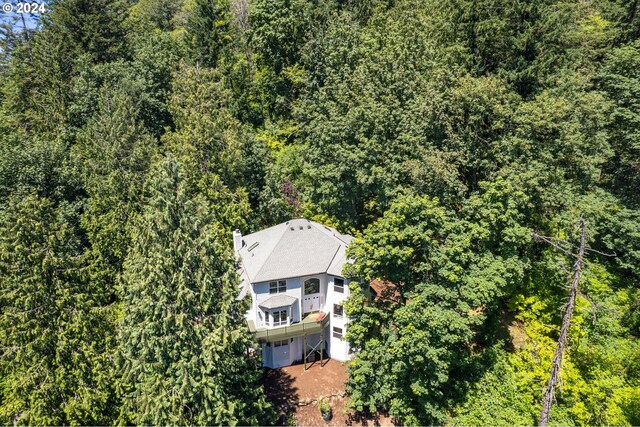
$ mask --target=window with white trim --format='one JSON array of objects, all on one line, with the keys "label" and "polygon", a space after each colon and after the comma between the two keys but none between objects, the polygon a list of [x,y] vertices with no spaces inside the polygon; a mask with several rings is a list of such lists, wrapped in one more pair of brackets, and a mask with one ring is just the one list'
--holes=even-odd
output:
[{"label": "window with white trim", "polygon": [[269,292],[270,294],[274,294],[286,292],[286,280],[281,280],[277,281],[273,281],[269,283]]},{"label": "window with white trim", "polygon": [[334,292],[343,293],[344,293],[344,279],[338,278],[334,278],[334,287],[333,285]]},{"label": "window with white trim", "polygon": [[273,326],[277,326],[286,325],[288,324],[288,315],[287,310],[280,310],[272,312],[273,316]]},{"label": "window with white trim", "polygon": [[342,338],[343,336],[343,329],[338,327],[333,327],[333,337],[338,338]]},{"label": "window with white trim", "polygon": [[304,283],[304,291],[305,295],[320,293],[320,282],[318,278],[313,278],[306,280]]},{"label": "window with white trim", "polygon": [[283,340],[281,341],[275,341],[272,343],[272,347],[279,347],[284,346],[289,344],[289,341],[287,340]]},{"label": "window with white trim", "polygon": [[343,318],[343,306],[340,304],[334,304],[333,307],[333,316],[337,318]]}]

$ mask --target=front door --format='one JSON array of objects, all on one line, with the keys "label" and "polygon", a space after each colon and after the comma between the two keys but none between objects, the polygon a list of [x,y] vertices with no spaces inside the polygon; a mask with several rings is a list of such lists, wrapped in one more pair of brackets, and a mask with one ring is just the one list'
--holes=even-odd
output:
[{"label": "front door", "polygon": [[273,367],[277,368],[290,365],[290,355],[289,340],[282,340],[284,341],[273,342],[272,347]]},{"label": "front door", "polygon": [[303,314],[306,314],[311,312],[318,311],[320,306],[320,296],[321,295],[318,294],[314,295],[308,295],[303,298]]}]

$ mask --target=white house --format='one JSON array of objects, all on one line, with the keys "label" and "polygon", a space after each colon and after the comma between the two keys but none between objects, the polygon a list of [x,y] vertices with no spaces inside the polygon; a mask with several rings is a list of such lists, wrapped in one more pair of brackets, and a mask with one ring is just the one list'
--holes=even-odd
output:
[{"label": "white house", "polygon": [[341,361],[349,359],[350,355],[348,343],[344,339],[347,323],[342,304],[349,294],[348,281],[342,275],[342,268],[346,260],[345,251],[353,236],[341,234],[334,229],[305,219],[296,219],[244,236],[237,230],[233,233],[234,245],[239,264],[239,273],[242,279],[239,299],[251,294],[252,305],[245,315],[250,329],[261,346],[264,366],[274,368],[291,365],[296,362],[307,362],[328,356]]}]

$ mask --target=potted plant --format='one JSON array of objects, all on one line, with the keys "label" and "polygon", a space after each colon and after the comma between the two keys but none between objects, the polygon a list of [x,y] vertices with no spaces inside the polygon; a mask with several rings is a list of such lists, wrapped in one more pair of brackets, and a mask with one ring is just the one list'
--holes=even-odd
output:
[{"label": "potted plant", "polygon": [[295,412],[291,412],[287,414],[286,421],[286,425],[291,426],[296,426],[298,425]]},{"label": "potted plant", "polygon": [[329,404],[329,400],[325,398],[321,398],[318,402],[318,407],[320,411],[322,417],[324,421],[330,421],[332,417],[332,410]]}]

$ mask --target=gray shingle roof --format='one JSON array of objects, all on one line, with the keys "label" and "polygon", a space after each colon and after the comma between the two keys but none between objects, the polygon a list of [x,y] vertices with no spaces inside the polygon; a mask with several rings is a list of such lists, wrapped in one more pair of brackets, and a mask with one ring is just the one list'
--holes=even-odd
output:
[{"label": "gray shingle roof", "polygon": [[250,282],[248,276],[243,268],[238,269],[238,275],[239,275],[241,279],[240,284],[240,291],[236,299],[240,301],[244,299],[249,292],[250,286]]},{"label": "gray shingle roof", "polygon": [[251,283],[257,283],[280,279],[323,273],[341,276],[342,266],[345,261],[345,250],[353,237],[341,234],[334,229],[305,219],[295,219],[243,237],[243,246],[238,252],[242,265],[244,273]]},{"label": "gray shingle roof", "polygon": [[284,295],[276,295],[271,297],[259,304],[259,306],[263,308],[270,309],[289,306],[296,302],[298,300],[294,296]]}]

